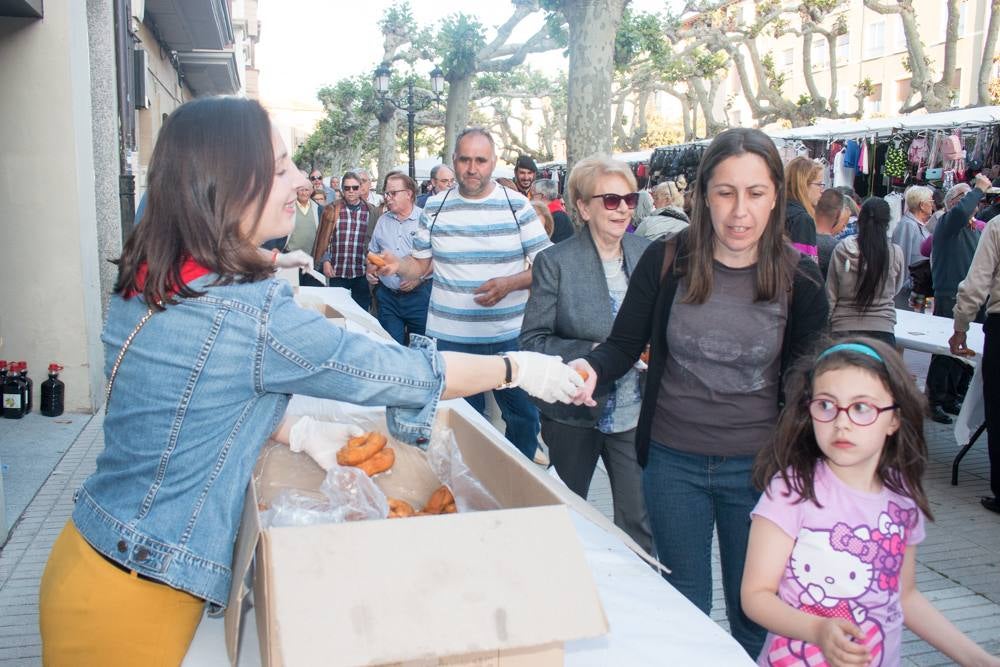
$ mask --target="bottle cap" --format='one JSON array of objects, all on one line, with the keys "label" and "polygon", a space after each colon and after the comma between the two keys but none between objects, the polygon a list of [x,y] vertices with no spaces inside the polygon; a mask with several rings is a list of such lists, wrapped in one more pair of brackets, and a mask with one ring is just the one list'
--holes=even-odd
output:
[{"label": "bottle cap", "polygon": [[51,363],[48,367],[49,374],[50,373],[57,373],[64,369],[64,368],[56,363]]}]

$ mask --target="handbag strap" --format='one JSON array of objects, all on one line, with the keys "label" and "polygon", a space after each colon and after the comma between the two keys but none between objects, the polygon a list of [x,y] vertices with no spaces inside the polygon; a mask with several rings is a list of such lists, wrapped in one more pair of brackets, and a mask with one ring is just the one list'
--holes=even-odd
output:
[{"label": "handbag strap", "polygon": [[125,339],[113,365],[106,390],[105,411],[107,414],[112,388],[121,363],[126,351],[131,344],[134,338],[154,313],[153,308],[148,308],[146,313],[142,317],[131,332]]}]

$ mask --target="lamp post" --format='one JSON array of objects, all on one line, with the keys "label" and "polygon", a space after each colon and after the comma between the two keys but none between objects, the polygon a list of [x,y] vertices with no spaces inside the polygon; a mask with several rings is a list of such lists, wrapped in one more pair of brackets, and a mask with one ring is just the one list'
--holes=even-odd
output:
[{"label": "lamp post", "polygon": [[[427,108],[431,104],[430,100],[417,104],[414,98],[414,79],[410,75],[407,80],[407,92],[405,104],[388,96],[390,83],[391,71],[387,65],[382,64],[374,72],[374,86],[376,91],[381,99],[388,102],[398,109],[406,112],[408,125],[408,147],[409,175],[411,179],[415,179],[415,163],[414,126],[416,112]],[[440,68],[435,67],[430,74],[431,85],[434,96],[434,102],[440,102],[440,98],[444,88],[444,77]]]}]

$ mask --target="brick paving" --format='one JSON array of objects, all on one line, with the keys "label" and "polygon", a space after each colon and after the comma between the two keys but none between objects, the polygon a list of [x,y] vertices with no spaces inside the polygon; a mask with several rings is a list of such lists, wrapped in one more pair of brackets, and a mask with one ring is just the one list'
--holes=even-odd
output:
[{"label": "brick paving", "polygon": [[[951,428],[928,422],[927,429],[931,460],[925,485],[937,521],[927,524],[927,539],[918,549],[917,586],[958,627],[993,654],[1000,654],[1000,519],[979,506],[979,497],[988,493],[988,464],[984,439],[964,458],[957,488],[950,485],[951,462],[957,450]],[[19,518],[13,523],[9,540],[0,550],[0,666],[40,665],[40,641],[38,633],[37,588],[49,549],[71,513],[73,492],[90,473],[103,446],[102,417],[100,413],[87,421]],[[903,665],[928,666],[952,664],[944,656],[909,632],[904,630]],[[606,474],[598,468],[588,500],[611,519],[611,496]],[[712,619],[728,628],[719,575],[717,549],[712,549],[715,584]],[[920,376],[926,368],[926,356],[907,354],[907,359]],[[8,432],[0,428],[0,444]]]}]

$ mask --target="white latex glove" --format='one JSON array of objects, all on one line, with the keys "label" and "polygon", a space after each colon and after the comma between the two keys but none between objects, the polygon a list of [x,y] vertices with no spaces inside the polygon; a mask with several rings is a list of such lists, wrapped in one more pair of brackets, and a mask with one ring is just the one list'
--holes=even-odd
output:
[{"label": "white latex glove", "polygon": [[276,257],[276,266],[280,268],[291,268],[312,269],[314,265],[313,258],[307,253],[301,250],[295,250],[287,253],[279,253]]},{"label": "white latex glove", "polygon": [[562,363],[562,357],[532,352],[519,351],[505,353],[518,366],[511,385],[521,388],[530,395],[550,403],[555,402],[569,403],[577,392],[578,388],[583,384],[583,380],[577,371]]},{"label": "white latex glove", "polygon": [[320,421],[304,415],[291,428],[289,434],[289,446],[292,452],[303,452],[309,455],[323,470],[328,470],[337,464],[336,457],[337,451],[346,445],[347,441],[364,433],[363,429],[353,424],[342,424]]}]

